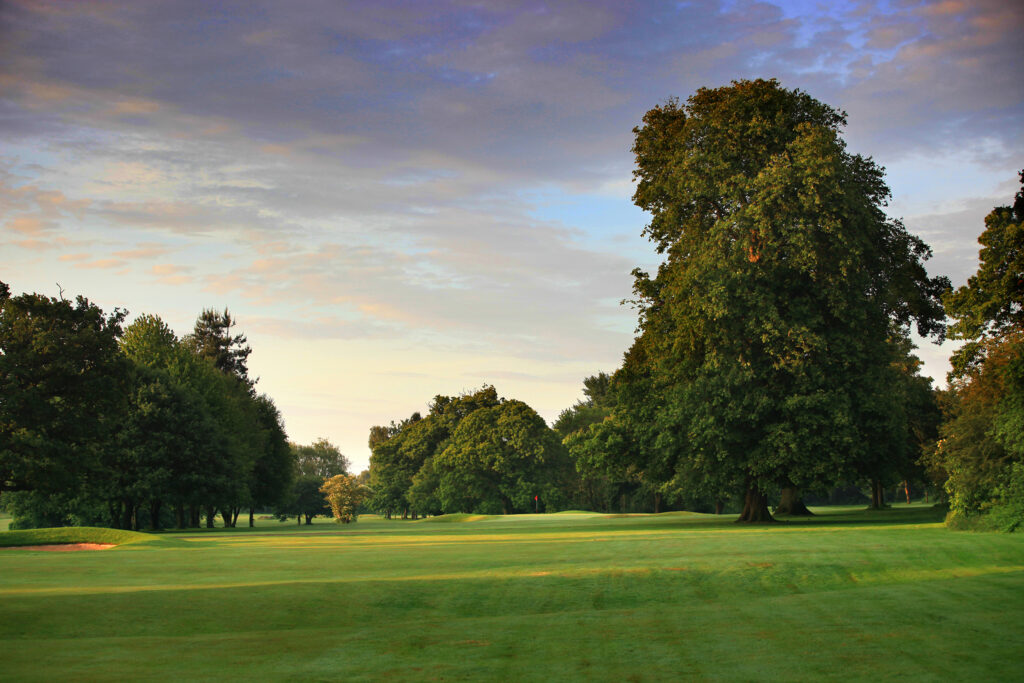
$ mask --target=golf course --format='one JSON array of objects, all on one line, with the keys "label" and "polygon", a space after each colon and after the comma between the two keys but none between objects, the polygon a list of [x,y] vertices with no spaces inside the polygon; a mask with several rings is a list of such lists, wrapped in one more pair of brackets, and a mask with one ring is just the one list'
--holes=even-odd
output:
[{"label": "golf course", "polygon": [[[318,519],[311,527],[260,519],[256,527],[148,534],[108,530],[109,550],[49,553],[25,548],[0,550],[0,628],[5,644],[1,677],[7,680],[686,680],[1009,680],[1020,676],[1024,660],[1024,535],[954,532],[942,526],[942,512],[926,505],[897,505],[881,512],[849,507],[814,508],[815,517],[761,525],[736,525],[733,517],[676,512],[657,515],[606,515],[587,512],[513,516],[449,515],[407,522],[366,516],[349,526]],[[0,533],[0,545],[55,542],[37,531]],[[88,542],[91,530],[61,530],[65,542]]]}]

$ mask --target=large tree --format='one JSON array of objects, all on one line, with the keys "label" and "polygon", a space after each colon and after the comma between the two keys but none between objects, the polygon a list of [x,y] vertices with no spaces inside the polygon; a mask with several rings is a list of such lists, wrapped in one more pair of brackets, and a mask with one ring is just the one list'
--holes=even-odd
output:
[{"label": "large tree", "polygon": [[673,100],[648,112],[635,132],[636,182],[635,203],[652,215],[645,232],[665,259],[654,277],[635,270],[644,366],[633,373],[647,377],[662,400],[653,417],[652,458],[672,457],[676,471],[710,487],[726,484],[746,490],[742,521],[770,520],[766,494],[780,486],[817,487],[830,484],[867,450],[864,426],[873,413],[871,398],[884,391],[872,369],[887,364],[886,344],[916,320],[919,334],[942,334],[940,295],[949,284],[944,278],[929,279],[922,262],[931,254],[928,246],[882,212],[889,193],[881,169],[868,159],[848,153],[839,134],[846,115],[797,90],[786,90],[774,81],[756,80],[698,91],[683,104]]}]

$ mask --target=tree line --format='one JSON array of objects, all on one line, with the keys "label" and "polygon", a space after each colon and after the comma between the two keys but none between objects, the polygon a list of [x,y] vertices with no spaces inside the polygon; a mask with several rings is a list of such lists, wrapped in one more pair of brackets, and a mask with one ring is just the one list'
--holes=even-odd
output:
[{"label": "tree line", "polygon": [[224,526],[235,526],[241,513],[247,510],[251,527],[257,508],[308,519],[326,512],[324,496],[318,489],[332,476],[347,475],[348,461],[326,440],[304,447],[289,443],[281,415],[270,396],[258,393],[246,367],[251,350],[244,335],[232,333],[236,323],[228,311],[203,310],[191,333],[179,339],[159,316],[144,314],[125,327],[126,312],[116,309],[109,315],[80,295],[74,301],[35,294],[12,296],[8,285],[0,283],[0,491],[4,507],[13,514],[12,528],[88,525],[130,529],[213,526],[219,517]]},{"label": "tree line", "polygon": [[[437,396],[427,414],[370,430],[372,505],[386,514],[529,511],[540,493],[547,506],[660,510],[667,506],[719,511],[734,505],[742,522],[771,521],[774,514],[809,514],[804,499],[866,489],[871,508],[886,506],[885,491],[900,482],[909,500],[911,482],[948,495],[954,518],[991,514],[1005,529],[1024,520],[1024,351],[1021,346],[1024,290],[1022,194],[1012,207],[999,207],[987,218],[978,274],[954,293],[947,277],[929,277],[924,264],[932,254],[928,245],[883,211],[890,195],[880,166],[848,151],[840,133],[847,115],[798,90],[786,90],[772,79],[699,90],[685,102],[672,99],[648,112],[634,132],[636,204],[652,217],[644,232],[663,259],[655,274],[634,270],[634,306],[638,313],[638,333],[617,371],[586,378],[583,400],[561,413],[552,430],[537,428],[514,427],[497,415],[513,408],[490,388],[455,398]],[[957,353],[948,391],[935,391],[913,352],[910,330],[939,342],[946,338],[948,313],[950,338],[970,341]]]},{"label": "tree line", "polygon": [[[955,292],[947,278],[927,275],[930,247],[883,211],[891,194],[877,163],[848,151],[841,134],[846,114],[771,79],[700,89],[683,103],[673,98],[647,112],[634,132],[635,203],[652,217],[644,231],[663,260],[654,273],[633,270],[637,333],[617,370],[584,379],[584,399],[562,413],[552,428],[525,402],[500,397],[492,385],[456,396],[437,395],[426,412],[370,429],[370,470],[354,478],[338,450],[324,440],[308,446],[289,445],[278,409],[248,376],[249,347],[228,312],[202,311],[192,333],[180,339],[156,316],[142,316],[122,331],[125,312],[105,313],[86,300],[12,294],[0,284],[0,489],[18,524],[101,523],[123,527],[213,525],[218,513],[230,527],[242,511],[265,508],[309,523],[316,514],[353,522],[362,502],[388,517],[460,512],[504,513],[583,508],[737,510],[742,522],[772,521],[774,514],[807,514],[806,499],[862,486],[876,509],[893,483],[931,482],[949,499],[951,523],[1015,529],[1024,519],[1024,177],[1013,206],[996,207],[985,220],[977,273]],[[913,352],[911,329],[924,338],[962,340],[947,390],[935,391]]]}]

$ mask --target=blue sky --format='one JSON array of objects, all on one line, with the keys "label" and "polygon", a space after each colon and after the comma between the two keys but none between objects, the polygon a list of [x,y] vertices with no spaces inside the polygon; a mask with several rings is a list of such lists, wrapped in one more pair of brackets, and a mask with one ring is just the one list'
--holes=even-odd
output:
[{"label": "blue sky", "polygon": [[[1011,201],[1024,157],[1023,12],[1019,2],[565,2],[45,2],[9,0],[0,6],[0,275],[16,291],[83,293],[104,308],[158,314],[183,335],[203,307],[230,308],[254,347],[250,367],[282,410],[294,441],[329,437],[360,467],[366,465],[368,428],[424,409],[431,396],[495,384],[501,394],[527,401],[549,420],[579,397],[583,376],[617,367],[635,328],[634,312],[617,302],[630,295],[630,270],[658,262],[641,234],[646,217],[631,204],[631,131],[645,111],[668,98],[742,78],[773,77],[848,112],[848,146],[886,166],[893,197],[889,211],[934,247],[930,270],[961,284],[976,266],[977,236],[991,207]],[[950,348],[922,344],[927,373],[941,380]]]}]

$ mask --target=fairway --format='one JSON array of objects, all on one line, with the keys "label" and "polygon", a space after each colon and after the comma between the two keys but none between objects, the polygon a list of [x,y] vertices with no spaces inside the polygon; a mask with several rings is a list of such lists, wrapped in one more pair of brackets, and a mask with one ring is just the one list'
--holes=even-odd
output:
[{"label": "fairway", "polygon": [[819,509],[814,519],[759,526],[735,525],[731,518],[685,513],[625,516],[570,514],[402,522],[365,518],[348,528],[322,522],[308,528],[262,520],[259,528],[166,534],[106,551],[63,553],[11,550],[0,552],[0,632],[5,643],[1,678],[10,680],[111,679],[278,680],[670,680],[677,679],[810,680],[1006,680],[1021,677],[1024,655],[1024,535],[949,532],[940,525],[941,514],[927,507],[903,507],[876,514],[843,508]]}]

